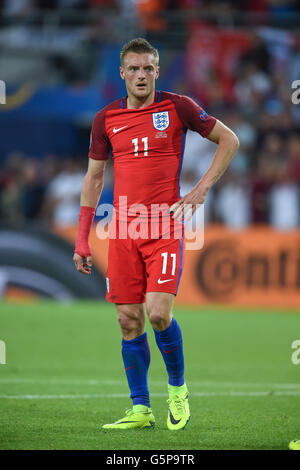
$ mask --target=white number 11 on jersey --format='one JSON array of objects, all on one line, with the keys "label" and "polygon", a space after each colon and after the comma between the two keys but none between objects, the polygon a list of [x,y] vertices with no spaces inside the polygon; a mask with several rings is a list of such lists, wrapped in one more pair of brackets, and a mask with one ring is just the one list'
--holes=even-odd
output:
[{"label": "white number 11 on jersey", "polygon": [[[167,266],[168,252],[165,252],[160,255],[163,257],[163,261],[162,274],[166,274]],[[175,275],[176,263],[176,253],[169,254],[173,260],[172,265],[172,272],[171,274],[172,276]]]},{"label": "white number 11 on jersey", "polygon": [[[135,138],[131,140],[134,145],[134,155],[137,156],[138,156],[139,148],[138,138]],[[148,156],[148,137],[145,137],[141,139],[144,144],[144,156]]]}]

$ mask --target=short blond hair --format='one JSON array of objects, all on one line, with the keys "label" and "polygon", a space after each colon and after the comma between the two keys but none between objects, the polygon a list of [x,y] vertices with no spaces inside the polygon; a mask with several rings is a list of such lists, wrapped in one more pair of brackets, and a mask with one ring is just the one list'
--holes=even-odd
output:
[{"label": "short blond hair", "polygon": [[132,52],[140,54],[145,53],[153,54],[157,61],[157,66],[159,62],[159,54],[157,49],[149,43],[146,39],[142,38],[135,38],[130,41],[123,46],[120,53],[120,57],[121,65],[125,64],[124,63],[124,60],[127,53]]}]

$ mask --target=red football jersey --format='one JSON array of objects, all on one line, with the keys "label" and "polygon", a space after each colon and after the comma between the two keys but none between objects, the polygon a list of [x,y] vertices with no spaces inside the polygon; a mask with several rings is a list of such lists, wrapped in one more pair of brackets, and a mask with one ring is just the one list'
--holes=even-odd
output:
[{"label": "red football jersey", "polygon": [[[98,160],[107,160],[111,149],[114,162],[114,205],[117,216],[122,213],[127,201],[127,208],[142,203],[149,210],[152,204],[166,204],[170,206],[180,198],[180,174],[182,166],[187,128],[196,131],[205,137],[209,134],[215,125],[216,119],[208,115],[201,107],[188,97],[166,92],[156,91],[154,103],[141,109],[127,109],[127,98],[120,99],[108,105],[96,115],[92,127],[89,157]],[[123,196],[124,208],[119,206],[119,196]]]}]

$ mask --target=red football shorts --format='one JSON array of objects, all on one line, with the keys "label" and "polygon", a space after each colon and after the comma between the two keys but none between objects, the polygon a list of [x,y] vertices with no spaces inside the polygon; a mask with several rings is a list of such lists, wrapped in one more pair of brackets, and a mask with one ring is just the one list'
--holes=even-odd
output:
[{"label": "red football shorts", "polygon": [[156,226],[154,239],[150,224],[145,223],[140,232],[143,233],[143,238],[137,238],[135,239],[128,235],[128,228],[124,229],[122,237],[118,228],[113,239],[110,235],[109,243],[108,264],[106,282],[107,291],[106,298],[110,302],[123,304],[138,303],[144,303],[146,292],[163,292],[177,294],[183,265],[183,227],[181,222],[176,222],[172,221],[170,229],[166,232],[161,227]]}]

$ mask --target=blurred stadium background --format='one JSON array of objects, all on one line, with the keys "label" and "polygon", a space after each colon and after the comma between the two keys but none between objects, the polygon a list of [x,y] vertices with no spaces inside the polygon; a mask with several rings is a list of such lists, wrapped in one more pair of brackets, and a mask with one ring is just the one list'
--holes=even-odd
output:
[{"label": "blurred stadium background", "polygon": [[[0,85],[6,85],[6,100],[0,99],[0,307],[0,408],[0,449],[143,449],[285,449],[290,440],[299,437],[299,353],[291,348],[299,332],[300,280],[300,105],[292,102],[292,93],[299,100],[299,92],[291,87],[300,77],[300,6],[296,0],[70,0],[0,0]],[[150,372],[150,389],[158,425],[145,443],[136,433],[122,437],[98,434],[96,426],[115,417],[128,402],[128,391],[121,362],[119,333],[113,306],[104,301],[107,241],[97,237],[96,224],[91,235],[95,265],[91,278],[76,273],[72,260],[82,182],[86,168],[91,125],[96,112],[110,102],[127,94],[118,70],[120,46],[137,35],[145,37],[159,49],[161,70],[157,88],[191,96],[236,132],[241,145],[227,172],[211,191],[205,205],[205,227],[204,248],[185,252],[185,266],[174,311],[183,328],[188,382],[191,388],[192,421],[183,435],[170,436],[165,430],[166,379],[153,337],[149,332],[152,357]],[[182,195],[190,190],[209,166],[215,146],[195,133],[189,131],[181,180]],[[105,177],[105,185],[100,203],[111,203],[113,199],[113,168],[110,160]],[[5,343],[7,347],[5,366],[3,354]]]},{"label": "blurred stadium background", "polygon": [[[300,212],[299,208],[300,158],[300,106],[292,103],[292,83],[300,77],[300,12],[298,2],[290,0],[249,0],[244,2],[216,0],[1,0],[0,5],[0,79],[6,84],[6,104],[0,104],[0,215],[2,228],[0,234],[0,292],[3,297],[38,295],[62,298],[85,297],[103,298],[106,245],[94,243],[99,273],[82,289],[76,287],[86,282],[71,270],[71,245],[56,238],[55,233],[73,243],[76,233],[81,184],[86,168],[90,129],[95,112],[126,93],[118,72],[120,46],[137,35],[147,37],[161,52],[161,74],[157,88],[189,95],[235,131],[241,142],[238,152],[225,175],[211,191],[205,206],[205,251],[188,254],[179,302],[190,303],[223,301],[244,304],[298,305],[300,298],[300,264],[298,250]],[[188,192],[210,164],[215,145],[189,131],[181,180],[182,194]],[[100,203],[113,201],[113,170],[110,162]],[[61,275],[57,277],[55,265],[60,258]]]}]

